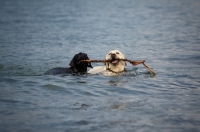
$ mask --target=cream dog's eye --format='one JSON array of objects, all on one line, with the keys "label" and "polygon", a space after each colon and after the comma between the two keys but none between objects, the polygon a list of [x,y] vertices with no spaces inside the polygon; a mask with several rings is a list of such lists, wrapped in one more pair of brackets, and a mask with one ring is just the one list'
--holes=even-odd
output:
[{"label": "cream dog's eye", "polygon": [[107,54],[110,55],[111,55],[111,53]]},{"label": "cream dog's eye", "polygon": [[119,54],[119,52],[116,52],[116,54]]}]

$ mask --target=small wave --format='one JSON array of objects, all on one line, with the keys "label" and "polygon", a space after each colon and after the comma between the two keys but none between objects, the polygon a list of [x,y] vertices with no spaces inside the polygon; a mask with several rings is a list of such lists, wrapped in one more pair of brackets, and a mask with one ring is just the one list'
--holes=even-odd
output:
[{"label": "small wave", "polygon": [[134,77],[144,76],[142,77],[147,78],[148,78],[156,76],[154,75],[149,71],[145,68],[135,68],[133,69],[128,69],[127,72],[124,72],[119,75],[125,76]]}]

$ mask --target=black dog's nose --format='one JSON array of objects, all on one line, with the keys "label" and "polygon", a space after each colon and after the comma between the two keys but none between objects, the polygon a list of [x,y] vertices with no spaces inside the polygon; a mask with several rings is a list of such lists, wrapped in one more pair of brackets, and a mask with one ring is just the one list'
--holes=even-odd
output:
[{"label": "black dog's nose", "polygon": [[116,55],[115,54],[111,54],[111,57],[114,58],[115,58]]}]

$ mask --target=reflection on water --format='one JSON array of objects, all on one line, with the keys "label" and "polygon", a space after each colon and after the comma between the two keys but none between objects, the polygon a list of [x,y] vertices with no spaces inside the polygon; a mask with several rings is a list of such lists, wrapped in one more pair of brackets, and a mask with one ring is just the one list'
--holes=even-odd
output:
[{"label": "reflection on water", "polygon": [[127,83],[125,82],[127,81],[123,82],[119,80],[109,80],[108,83],[112,86],[120,86],[120,84],[123,85],[123,83]]}]

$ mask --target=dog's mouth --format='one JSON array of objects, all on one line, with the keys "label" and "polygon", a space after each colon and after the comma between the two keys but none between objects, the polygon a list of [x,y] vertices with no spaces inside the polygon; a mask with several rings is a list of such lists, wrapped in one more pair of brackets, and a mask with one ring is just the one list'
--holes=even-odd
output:
[{"label": "dog's mouth", "polygon": [[118,59],[112,59],[111,62],[113,65],[117,65],[119,61]]},{"label": "dog's mouth", "polygon": [[81,56],[81,60],[77,63],[80,64],[84,64],[88,66],[86,67],[90,67],[93,68],[90,62],[82,62],[82,60],[90,60],[87,56],[83,56],[82,58]]}]

